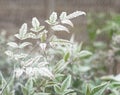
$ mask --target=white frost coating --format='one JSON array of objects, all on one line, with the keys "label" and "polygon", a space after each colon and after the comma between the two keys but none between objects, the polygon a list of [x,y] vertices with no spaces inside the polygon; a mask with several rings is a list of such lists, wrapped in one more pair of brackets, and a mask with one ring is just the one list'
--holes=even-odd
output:
[{"label": "white frost coating", "polygon": [[75,12],[74,12],[68,15],[67,18],[68,19],[72,19],[79,16],[84,15],[86,15],[86,13],[82,11],[77,11]]},{"label": "white frost coating", "polygon": [[51,28],[55,31],[65,31],[69,33],[69,31],[65,26],[61,25],[56,25]]}]

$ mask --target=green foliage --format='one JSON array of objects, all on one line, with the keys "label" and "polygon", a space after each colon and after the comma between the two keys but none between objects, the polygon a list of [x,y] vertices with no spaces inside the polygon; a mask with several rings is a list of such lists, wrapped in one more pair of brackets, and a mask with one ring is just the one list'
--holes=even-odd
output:
[{"label": "green foliage", "polygon": [[[1,94],[6,95],[119,95],[120,91],[120,75],[115,75],[116,73],[113,72],[114,75],[110,75],[108,74],[111,66],[115,67],[115,65],[119,60],[120,43],[119,42],[120,37],[119,36],[119,28],[120,24],[118,20],[119,20],[119,15],[112,15],[108,18],[103,14],[98,15],[100,16],[93,19],[89,18],[88,25],[89,32],[88,30],[90,44],[85,47],[81,42],[80,44],[74,41],[74,35],[69,40],[58,38],[54,33],[58,31],[62,33],[61,31],[70,33],[68,26],[74,26],[71,20],[72,19],[81,15],[85,15],[85,13],[81,11],[77,11],[69,14],[62,12],[59,16],[57,12],[53,12],[50,16],[45,22],[49,25],[49,31],[44,25],[43,27],[36,17],[33,17],[32,22],[32,28],[28,29],[28,24],[24,23],[19,30],[19,33],[14,35],[16,39],[7,41],[5,42],[3,38],[2,43],[7,44],[5,54],[9,57],[5,59],[8,61],[7,64],[12,62],[12,66],[6,68],[13,72],[12,73],[10,79],[8,81],[8,76],[4,78],[1,73],[0,82]],[[109,43],[97,40],[102,33],[109,35],[109,39],[110,39]],[[103,23],[99,21],[105,21]],[[14,69],[10,68],[14,66]],[[92,52],[88,51],[91,50]]]}]

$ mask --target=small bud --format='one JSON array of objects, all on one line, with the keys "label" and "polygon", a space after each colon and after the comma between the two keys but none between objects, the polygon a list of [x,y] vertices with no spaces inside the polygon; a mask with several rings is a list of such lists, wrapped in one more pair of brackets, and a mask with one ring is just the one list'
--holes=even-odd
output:
[{"label": "small bud", "polygon": [[47,44],[45,43],[40,43],[40,46],[43,51],[45,51]]}]

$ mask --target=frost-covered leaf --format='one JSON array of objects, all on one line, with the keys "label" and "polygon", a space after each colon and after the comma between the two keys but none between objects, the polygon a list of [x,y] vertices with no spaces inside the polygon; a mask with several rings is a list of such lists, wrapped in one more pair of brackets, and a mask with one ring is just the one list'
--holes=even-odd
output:
[{"label": "frost-covered leaf", "polygon": [[102,95],[105,90],[108,86],[108,83],[104,83],[100,85],[95,87],[91,90],[91,94],[89,95]]},{"label": "frost-covered leaf", "polygon": [[20,36],[23,37],[27,32],[27,24],[25,22],[21,27],[19,31]]},{"label": "frost-covered leaf", "polygon": [[44,29],[46,27],[42,26],[38,26],[40,27],[34,28],[29,29],[34,32],[38,32]]},{"label": "frost-covered leaf", "polygon": [[50,25],[54,25],[58,24],[57,19],[57,14],[58,13],[54,12],[50,15],[49,20],[44,21]]},{"label": "frost-covered leaf", "polygon": [[36,56],[36,57],[28,59],[28,60],[21,64],[26,67],[31,66],[39,63],[37,62],[40,60],[41,56]]},{"label": "frost-covered leaf", "polygon": [[49,64],[48,62],[40,62],[38,65],[38,67],[42,67]]},{"label": "frost-covered leaf", "polygon": [[74,12],[68,15],[67,18],[68,19],[72,19],[81,15],[85,15],[86,13],[82,11],[78,11]]},{"label": "frost-covered leaf", "polygon": [[41,67],[43,68],[39,68],[38,72],[39,72],[41,76],[49,77],[49,78],[53,79],[54,77],[54,76],[50,70],[46,67]]},{"label": "frost-covered leaf", "polygon": [[56,86],[55,84],[54,89],[56,93],[61,95],[62,92],[60,87],[57,85]]},{"label": "frost-covered leaf", "polygon": [[22,53],[20,54],[14,54],[14,57],[16,60],[27,57],[27,54]]},{"label": "frost-covered leaf", "polygon": [[18,48],[18,47],[17,43],[13,42],[9,42],[6,44],[14,48]]},{"label": "frost-covered leaf", "polygon": [[61,21],[62,24],[66,24],[69,25],[73,27],[74,26],[72,22],[70,20],[66,19]]},{"label": "frost-covered leaf", "polygon": [[28,42],[24,42],[18,46],[20,47],[18,48],[23,48],[29,45],[32,45],[32,43]]},{"label": "frost-covered leaf", "polygon": [[60,25],[56,25],[51,28],[55,31],[65,31],[69,33],[69,30],[64,26]]},{"label": "frost-covered leaf", "polygon": [[25,37],[28,38],[36,39],[37,37],[35,34],[30,32],[31,33],[27,33]]},{"label": "frost-covered leaf", "polygon": [[55,66],[54,71],[55,73],[59,73],[63,71],[69,63],[70,62],[64,62],[64,60],[60,60]]},{"label": "frost-covered leaf", "polygon": [[55,23],[57,19],[57,14],[58,13],[54,12],[50,15],[49,19],[51,23]]},{"label": "frost-covered leaf", "polygon": [[33,28],[37,29],[40,25],[40,23],[36,17],[32,18],[32,24]]},{"label": "frost-covered leaf", "polygon": [[67,13],[66,12],[62,12],[60,15],[60,20],[65,20],[67,16]]},{"label": "frost-covered leaf", "polygon": [[69,88],[71,84],[71,75],[69,75],[63,82],[61,86],[61,88],[63,92]]}]

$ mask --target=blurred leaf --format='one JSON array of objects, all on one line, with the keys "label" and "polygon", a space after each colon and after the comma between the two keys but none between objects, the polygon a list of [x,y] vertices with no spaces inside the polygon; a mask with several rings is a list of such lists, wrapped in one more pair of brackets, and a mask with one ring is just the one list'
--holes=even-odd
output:
[{"label": "blurred leaf", "polygon": [[17,43],[13,42],[9,42],[6,44],[14,48],[18,48],[18,47]]},{"label": "blurred leaf", "polygon": [[86,15],[86,13],[82,11],[78,11],[74,12],[68,15],[67,18],[68,19],[72,19],[81,15]]},{"label": "blurred leaf", "polygon": [[86,50],[82,50],[79,54],[80,59],[81,58],[86,57],[92,55],[92,53]]},{"label": "blurred leaf", "polygon": [[85,95],[91,95],[90,92],[91,94],[91,90],[89,86],[90,85],[87,85],[86,90],[86,91]]},{"label": "blurred leaf", "polygon": [[69,57],[70,57],[70,53],[68,51],[66,54],[65,52],[64,58],[63,58],[65,62],[68,61]]},{"label": "blurred leaf", "polygon": [[52,26],[52,29],[55,31],[65,31],[69,33],[69,31],[65,26],[59,25],[54,25],[56,26]]},{"label": "blurred leaf", "polygon": [[66,24],[72,26],[73,27],[74,26],[72,22],[71,21],[66,19],[67,20],[62,20],[61,22],[62,24]]},{"label": "blurred leaf", "polygon": [[22,49],[23,48],[29,45],[32,45],[32,43],[28,42],[24,42],[20,44],[19,47],[20,48]]},{"label": "blurred leaf", "polygon": [[27,32],[27,24],[25,22],[21,27],[19,31],[20,37],[24,37]]},{"label": "blurred leaf", "polygon": [[61,88],[63,92],[69,88],[71,84],[71,75],[69,75],[62,83]]},{"label": "blurred leaf", "polygon": [[108,83],[104,83],[100,85],[95,87],[91,90],[91,94],[89,95],[102,95],[107,87],[108,87]]},{"label": "blurred leaf", "polygon": [[[37,29],[40,25],[40,23],[36,17],[32,18],[32,24],[33,28]],[[37,32],[36,30],[35,32]]]},{"label": "blurred leaf", "polygon": [[61,95],[62,91],[61,93],[61,88],[59,86],[55,85],[54,88],[54,89],[56,93]]}]

